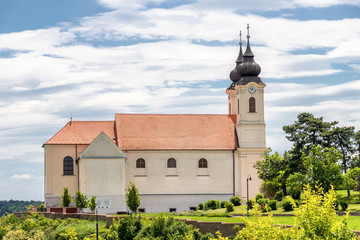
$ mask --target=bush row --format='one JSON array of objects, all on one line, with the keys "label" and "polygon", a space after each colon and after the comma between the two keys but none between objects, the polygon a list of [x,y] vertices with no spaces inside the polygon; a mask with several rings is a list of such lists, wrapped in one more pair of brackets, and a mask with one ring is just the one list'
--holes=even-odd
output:
[{"label": "bush row", "polygon": [[[286,196],[284,199],[282,191],[280,191],[275,194],[274,200],[270,200],[266,198],[261,194],[257,194],[254,199],[250,199],[247,203],[247,208],[252,210],[256,202],[258,204],[263,212],[268,212],[273,210],[277,210],[277,201],[280,201],[281,207],[286,211],[292,211],[295,207],[299,207],[300,201],[296,195],[296,199],[291,196]],[[230,197],[230,201],[224,201],[218,202],[220,201],[214,199],[206,201],[205,203],[199,203],[198,210],[212,210],[220,208],[226,208],[226,212],[230,212],[234,211],[234,206],[241,206],[241,200],[238,196]],[[339,210],[339,204],[342,211],[346,211],[349,205],[344,201],[335,201],[334,206],[335,210]]]},{"label": "bush row", "polygon": [[199,203],[197,210],[212,210],[220,208],[226,208],[228,213],[234,211],[234,206],[240,206],[241,204],[241,200],[238,196],[234,196],[230,198],[229,201],[221,201],[214,199],[209,200],[204,203]]}]

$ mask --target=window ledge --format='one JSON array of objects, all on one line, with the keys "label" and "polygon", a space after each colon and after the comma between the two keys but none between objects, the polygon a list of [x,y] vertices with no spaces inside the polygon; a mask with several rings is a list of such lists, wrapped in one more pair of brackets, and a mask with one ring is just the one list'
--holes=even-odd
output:
[{"label": "window ledge", "polygon": [[178,177],[180,175],[176,174],[167,174],[164,176],[169,177]]},{"label": "window ledge", "polygon": [[145,174],[138,174],[134,175],[134,177],[147,177],[147,175]]},{"label": "window ledge", "polygon": [[198,177],[206,177],[210,176],[210,174],[197,174]]},{"label": "window ledge", "polygon": [[62,176],[77,176],[73,174],[74,175],[63,175],[65,174],[61,175]]}]

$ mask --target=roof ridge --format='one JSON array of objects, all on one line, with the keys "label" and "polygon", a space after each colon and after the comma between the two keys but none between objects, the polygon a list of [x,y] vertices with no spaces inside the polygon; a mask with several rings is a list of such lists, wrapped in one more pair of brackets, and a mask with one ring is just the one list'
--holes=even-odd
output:
[{"label": "roof ridge", "polygon": [[142,116],[140,115],[146,116],[144,115],[148,116],[152,116],[159,115],[163,116],[166,115],[171,116],[180,115],[184,116],[182,115],[192,116],[190,115],[197,116],[226,116],[237,115],[235,114],[150,114],[134,113],[115,113],[115,115],[133,115]]}]

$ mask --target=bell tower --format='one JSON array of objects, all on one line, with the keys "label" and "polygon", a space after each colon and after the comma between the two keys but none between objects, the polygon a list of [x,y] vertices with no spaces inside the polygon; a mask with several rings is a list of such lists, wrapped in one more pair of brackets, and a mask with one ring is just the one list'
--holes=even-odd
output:
[{"label": "bell tower", "polygon": [[254,55],[250,46],[250,42],[249,25],[247,25],[247,45],[244,55],[242,51],[241,31],[240,34],[240,49],[238,58],[236,61],[236,67],[230,72],[230,78],[232,82],[230,86],[226,91],[228,95],[229,109],[229,114],[237,114],[236,132],[237,132],[238,147],[237,151],[238,155],[237,163],[238,177],[238,182],[237,191],[241,197],[246,197],[247,193],[246,185],[247,179],[251,176],[252,180],[248,183],[251,184],[250,197],[254,197],[259,192],[259,188],[261,184],[261,180],[257,176],[257,171],[252,167],[256,162],[263,159],[266,148],[265,122],[264,117],[264,88],[266,86],[258,76],[261,72],[261,68],[254,60]]}]

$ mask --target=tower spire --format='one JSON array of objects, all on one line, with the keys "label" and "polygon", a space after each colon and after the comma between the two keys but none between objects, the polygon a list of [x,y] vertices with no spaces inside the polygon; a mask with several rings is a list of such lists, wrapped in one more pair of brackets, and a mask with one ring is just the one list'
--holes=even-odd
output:
[{"label": "tower spire", "polygon": [[239,42],[240,48],[238,57],[236,61],[236,66],[237,66],[241,63],[243,62],[243,57],[242,46],[242,42],[241,35],[242,37],[242,33],[241,30],[239,34],[240,40]]},{"label": "tower spire", "polygon": [[239,37],[240,37],[239,44],[240,45],[239,54],[237,60],[234,62],[236,62],[236,66],[235,67],[230,73],[230,78],[233,82],[230,87],[231,88],[233,88],[236,81],[240,80],[241,76],[240,72],[237,72],[237,68],[243,61],[242,43],[242,39],[241,38],[242,34],[240,30]]},{"label": "tower spire", "polygon": [[250,45],[250,40],[249,27],[250,29],[249,24],[247,24],[247,46],[246,50],[244,54],[244,56],[254,57],[254,53],[253,55]]}]

